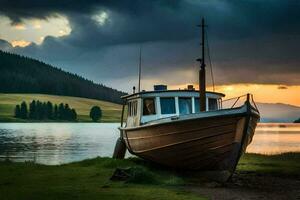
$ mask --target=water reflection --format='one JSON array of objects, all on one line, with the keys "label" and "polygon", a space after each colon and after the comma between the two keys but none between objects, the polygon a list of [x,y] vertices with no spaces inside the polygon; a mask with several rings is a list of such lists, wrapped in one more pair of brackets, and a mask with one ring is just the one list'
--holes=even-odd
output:
[{"label": "water reflection", "polygon": [[34,160],[39,163],[53,164],[57,164],[70,162],[98,156],[112,156],[113,146],[119,134],[117,128],[119,124],[112,124],[74,123],[43,123],[29,124],[15,123],[17,124],[10,123],[5,124],[0,124],[0,159],[4,159],[7,157],[17,161]]},{"label": "water reflection", "polygon": [[[95,123],[0,123],[0,159],[3,160],[7,158],[18,161],[32,160],[39,163],[48,164],[58,164],[71,162],[99,156],[112,156],[114,145],[119,133],[117,128],[120,124],[116,123],[107,123],[103,124]],[[247,151],[252,153],[273,154],[287,152],[300,152],[300,125],[296,124],[259,124],[256,131],[252,144],[248,147]]]},{"label": "water reflection", "polygon": [[265,154],[276,154],[290,152],[300,152],[300,124],[272,123],[261,123],[257,128],[253,140],[252,144],[248,147],[247,152]]}]

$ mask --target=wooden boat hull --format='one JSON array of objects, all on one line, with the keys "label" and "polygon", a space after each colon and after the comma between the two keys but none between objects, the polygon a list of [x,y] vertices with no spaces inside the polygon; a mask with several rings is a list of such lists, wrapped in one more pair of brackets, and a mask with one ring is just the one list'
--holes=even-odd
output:
[{"label": "wooden boat hull", "polygon": [[121,134],[128,150],[133,154],[147,160],[176,169],[193,170],[227,170],[231,172],[235,170],[237,164],[240,157],[252,140],[256,125],[259,120],[259,116],[258,111],[248,103],[243,106],[238,108],[211,112],[205,112],[205,114],[196,114],[160,123],[154,123],[134,128],[121,128]]}]

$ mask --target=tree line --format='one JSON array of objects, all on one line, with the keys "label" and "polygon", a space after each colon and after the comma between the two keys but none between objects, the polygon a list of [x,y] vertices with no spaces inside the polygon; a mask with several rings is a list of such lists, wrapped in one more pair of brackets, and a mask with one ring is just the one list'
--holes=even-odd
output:
[{"label": "tree line", "polygon": [[122,103],[121,96],[127,94],[122,92],[105,86],[101,84],[97,84],[78,75],[67,72],[37,60],[22,56],[6,52],[0,51],[0,81],[1,79],[0,90],[1,93],[35,93],[59,95],[81,97],[108,101],[116,103]]},{"label": "tree line", "polygon": [[14,116],[17,118],[23,119],[42,120],[57,120],[76,121],[77,119],[77,114],[75,109],[74,108],[70,108],[68,104],[65,104],[61,103],[57,105],[58,104],[52,104],[50,101],[46,102],[42,102],[38,100],[37,101],[33,100],[28,107],[26,102],[24,100],[20,105],[16,105],[15,110]]}]

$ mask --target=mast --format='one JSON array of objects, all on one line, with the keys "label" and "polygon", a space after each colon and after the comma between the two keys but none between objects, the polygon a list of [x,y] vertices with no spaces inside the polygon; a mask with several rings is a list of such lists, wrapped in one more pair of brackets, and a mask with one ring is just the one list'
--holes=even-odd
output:
[{"label": "mast", "polygon": [[141,84],[141,72],[142,58],[142,45],[140,45],[139,58],[139,70],[138,85],[138,92],[140,92],[141,86],[140,88]]},{"label": "mast", "polygon": [[199,91],[200,99],[199,104],[200,102],[199,108],[200,106],[200,111],[206,111],[206,79],[205,74],[206,76],[205,69],[205,65],[206,67],[205,60],[205,26],[206,28],[205,22],[203,17],[202,19],[202,23],[199,25],[197,26],[201,27],[202,31],[202,40],[201,44],[202,48],[202,58],[196,60],[200,62],[199,79]]}]

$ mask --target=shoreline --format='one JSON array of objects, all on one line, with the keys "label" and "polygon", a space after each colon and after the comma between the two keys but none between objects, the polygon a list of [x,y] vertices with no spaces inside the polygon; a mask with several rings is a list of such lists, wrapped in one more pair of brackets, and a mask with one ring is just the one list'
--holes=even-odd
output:
[{"label": "shoreline", "polygon": [[[0,196],[10,199],[38,199],[43,196],[47,199],[77,199],[113,199],[175,199],[267,199],[296,199],[300,197],[300,192],[298,188],[300,184],[300,153],[286,153],[279,155],[271,155],[245,154],[240,161],[236,171],[231,181],[226,183],[220,183],[206,179],[203,179],[195,176],[191,177],[179,175],[179,173],[173,170],[163,168],[138,158],[130,158],[122,160],[100,157],[67,164],[50,166],[38,164],[31,162],[20,162],[0,161]],[[113,181],[109,180],[116,168],[123,168],[128,169],[132,172],[130,178],[124,181]]]}]

